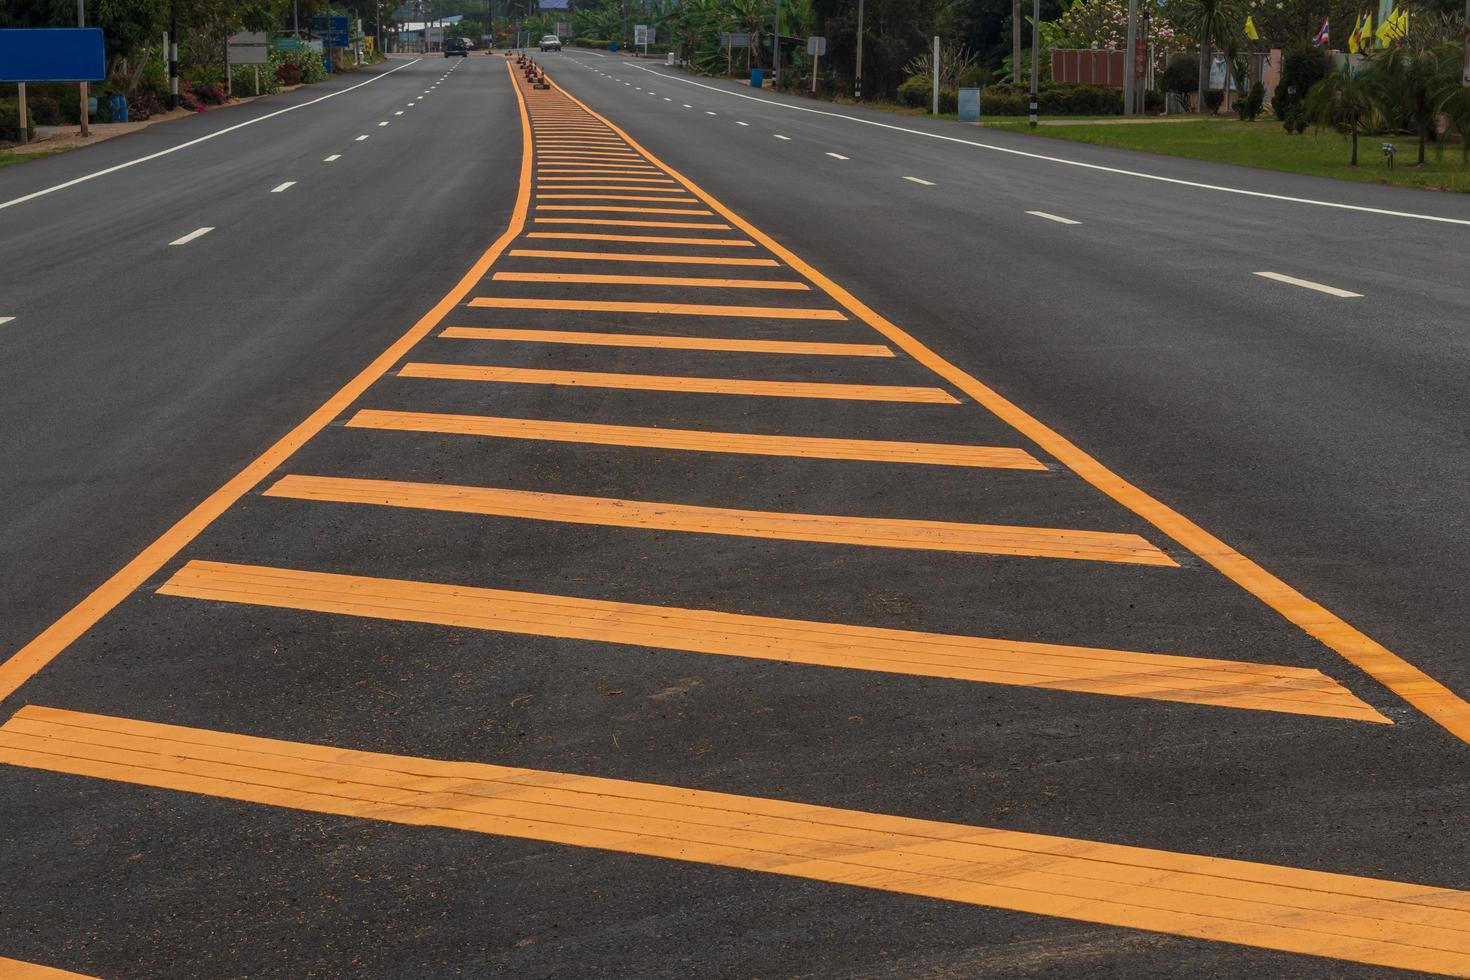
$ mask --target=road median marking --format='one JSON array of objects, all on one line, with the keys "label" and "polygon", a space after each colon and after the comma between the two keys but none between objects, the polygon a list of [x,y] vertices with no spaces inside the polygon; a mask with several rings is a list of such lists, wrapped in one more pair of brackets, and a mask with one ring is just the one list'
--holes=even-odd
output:
[{"label": "road median marking", "polygon": [[672,336],[638,334],[504,328],[462,327],[452,326],[444,329],[439,334],[441,338],[641,348],[831,356],[894,357],[892,349],[880,344],[862,344],[761,340],[730,338]]},{"label": "road median marking", "polygon": [[1331,678],[1309,669],[1098,648],[860,626],[446,584],[209,561],[192,560],[157,589],[159,595],[392,621],[417,623],[903,675],[1379,723],[1387,721]]},{"label": "road median marking", "polygon": [[1176,568],[1177,563],[1140,536],[1128,533],[923,520],[860,517],[737,509],[495,488],[287,474],[264,492],[264,496],[463,513],[567,523],[886,548],[1106,562]]},{"label": "road median marking", "polygon": [[608,446],[794,458],[1047,472],[1047,466],[1022,448],[798,436],[629,426],[549,420],[361,409],[345,423],[346,427]]},{"label": "road median marking", "polygon": [[658,264],[686,264],[753,267],[779,267],[779,263],[772,259],[719,256],[700,256],[592,251],[566,251],[535,249],[513,249],[507,254],[512,257],[536,258],[579,261],[607,261]]},{"label": "road median marking", "polygon": [[613,389],[708,394],[933,404],[958,404],[958,400],[942,389],[930,387],[758,380],[521,368],[492,365],[474,365],[409,362],[400,369],[397,377],[406,378],[501,383],[537,384]]},{"label": "road median marking", "polygon": [[1340,298],[1362,298],[1363,294],[1350,291],[1270,271],[1254,272],[1256,276],[1282,283],[1296,286]]},{"label": "road median marking", "polygon": [[599,218],[595,217],[582,218],[578,217],[553,218],[535,217],[534,224],[562,224],[600,226],[696,229],[719,230],[730,230],[730,226],[723,223],[701,222],[673,222]]},{"label": "road median marking", "polygon": [[518,272],[504,271],[493,274],[493,281],[540,283],[618,285],[706,288],[732,288],[757,290],[810,291],[810,286],[805,282],[781,280],[735,279],[700,277],[686,277],[568,273]]},{"label": "road median marking", "polygon": [[589,113],[610,126],[654,164],[658,165],[728,220],[910,356],[999,417],[1097,489],[1146,520],[1290,622],[1369,675],[1462,741],[1470,744],[1470,705],[1454,691],[1391,651],[1166,504],[1126,480],[1030,413],[933,351],[741,217],[676,170],[666,165],[607,119],[589,109]]},{"label": "road median marking", "polygon": [[525,235],[527,239],[548,240],[600,241],[635,243],[670,244],[721,247],[754,247],[754,242],[742,239],[717,239],[588,233],[532,232]]},{"label": "road median marking", "polygon": [[9,980],[95,980],[90,976],[28,962],[21,961],[0,956],[0,975]]},{"label": "road median marking", "polygon": [[535,299],[500,297],[475,297],[467,305],[478,308],[519,309],[637,313],[661,315],[738,317],[770,319],[845,321],[847,317],[839,311],[831,309],[709,305],[651,302],[621,302],[594,300]]}]

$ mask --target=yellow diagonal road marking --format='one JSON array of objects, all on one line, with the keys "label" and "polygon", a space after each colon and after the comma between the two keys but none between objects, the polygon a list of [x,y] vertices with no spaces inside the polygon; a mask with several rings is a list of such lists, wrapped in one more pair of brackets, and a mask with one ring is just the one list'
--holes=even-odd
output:
[{"label": "yellow diagonal road marking", "polygon": [[541,211],[576,212],[599,212],[678,215],[689,216],[709,216],[714,213],[707,209],[671,208],[656,208],[629,206],[595,205],[558,205],[536,204],[535,209]]},{"label": "yellow diagonal road marking", "polygon": [[[550,200],[554,199],[571,200],[602,200],[656,202],[694,202],[698,199],[685,196],[661,197],[648,194],[620,194],[554,193],[538,192],[538,200]],[[638,190],[638,188],[608,188],[608,190]]]},{"label": "yellow diagonal road marking", "polygon": [[1111,532],[746,510],[495,488],[348,478],[286,475],[264,492],[266,496],[466,513],[570,523],[880,547],[1083,560],[1178,567],[1170,557],[1137,535]]},{"label": "yellow diagonal road marking", "polygon": [[374,753],[29,706],[0,726],[0,761],[18,766],[317,813],[474,832],[759,872],[1359,963],[1455,976],[1470,976],[1470,892],[1207,856],[567,773]]},{"label": "yellow diagonal road marking", "polygon": [[502,297],[476,297],[469,302],[470,307],[484,308],[641,313],[693,316],[711,316],[808,320],[846,320],[845,316],[839,311],[827,309],[707,305],[672,303],[516,298]]},{"label": "yellow diagonal road marking", "polygon": [[893,357],[893,352],[882,344],[862,344],[758,340],[731,338],[664,336],[654,335],[503,328],[447,327],[438,335],[444,338],[641,348],[838,356]]},{"label": "yellow diagonal road marking", "polygon": [[754,242],[742,239],[718,239],[589,233],[555,232],[532,232],[525,235],[526,238],[544,240],[607,241],[633,243],[668,244],[722,247],[754,247]]},{"label": "yellow diagonal road marking", "polygon": [[595,217],[561,218],[548,218],[538,217],[533,219],[536,224],[568,224],[598,226],[698,229],[717,230],[730,230],[730,226],[723,223],[701,222],[673,222],[599,218]]},{"label": "yellow diagonal road marking", "polygon": [[0,957],[0,976],[8,980],[93,980],[86,975],[3,957]]},{"label": "yellow diagonal road marking", "polygon": [[696,277],[528,272],[496,272],[492,278],[497,281],[626,285],[640,285],[796,291],[809,291],[809,285],[798,281]]},{"label": "yellow diagonal road marking", "polygon": [[821,438],[597,424],[533,419],[392,411],[361,409],[345,424],[349,427],[659,449],[885,463],[1044,471],[1046,466],[1024,450],[1015,448],[834,438]]},{"label": "yellow diagonal road marking", "polygon": [[1317,670],[1105,649],[846,625],[473,587],[195,560],[189,562],[158,589],[160,594],[403,622],[414,622],[736,657],[1004,685],[1387,723],[1374,709]]},{"label": "yellow diagonal road marking", "polygon": [[738,395],[912,403],[959,404],[952,395],[938,388],[922,387],[755,380],[533,369],[488,365],[466,365],[412,362],[404,365],[398,373],[400,377],[485,382],[558,385],[616,389]]},{"label": "yellow diagonal road marking", "polygon": [[[507,254],[511,257],[540,258],[576,261],[602,261],[639,262],[657,264],[692,264],[751,267],[776,267],[780,264],[770,258],[760,258],[700,256],[596,251],[573,251],[530,249],[513,249]],[[695,242],[700,240],[685,240]]]}]

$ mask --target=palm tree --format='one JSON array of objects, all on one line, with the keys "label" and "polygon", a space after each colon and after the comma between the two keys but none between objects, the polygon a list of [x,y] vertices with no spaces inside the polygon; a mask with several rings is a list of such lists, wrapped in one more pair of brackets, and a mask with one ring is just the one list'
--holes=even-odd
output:
[{"label": "palm tree", "polygon": [[1470,163],[1470,87],[1462,83],[1459,77],[1463,57],[1457,46],[1448,45],[1439,50],[1441,84],[1434,101],[1436,111],[1446,116],[1452,129],[1458,133],[1462,142],[1462,162]]},{"label": "palm tree", "polygon": [[1237,24],[1243,22],[1235,0],[1184,0],[1179,6],[1179,24],[1198,38],[1200,45],[1200,62],[1198,84],[1198,109],[1203,110],[1213,52],[1212,43],[1231,36]]},{"label": "palm tree", "polygon": [[1435,124],[1436,96],[1440,93],[1444,80],[1439,59],[1431,49],[1404,46],[1394,48],[1375,58],[1363,74],[1374,90],[1374,98],[1387,115],[1391,115],[1414,131],[1418,138],[1418,164],[1425,164],[1426,141]]},{"label": "palm tree", "polygon": [[1360,128],[1377,110],[1375,89],[1370,80],[1354,72],[1345,64],[1339,71],[1331,72],[1312,86],[1305,97],[1303,107],[1308,117],[1318,126],[1347,125],[1351,133],[1352,147],[1350,166],[1358,165],[1358,139]]}]

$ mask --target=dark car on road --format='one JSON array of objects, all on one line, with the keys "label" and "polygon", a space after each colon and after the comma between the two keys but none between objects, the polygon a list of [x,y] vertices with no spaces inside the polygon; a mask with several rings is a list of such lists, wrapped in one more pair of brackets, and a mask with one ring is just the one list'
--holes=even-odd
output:
[{"label": "dark car on road", "polygon": [[551,51],[561,52],[562,48],[562,43],[559,37],[555,35],[545,35],[540,41],[540,49],[542,52]]},{"label": "dark car on road", "polygon": [[459,56],[468,57],[469,53],[469,46],[463,38],[456,37],[452,37],[445,40],[443,46],[443,53],[445,57]]}]

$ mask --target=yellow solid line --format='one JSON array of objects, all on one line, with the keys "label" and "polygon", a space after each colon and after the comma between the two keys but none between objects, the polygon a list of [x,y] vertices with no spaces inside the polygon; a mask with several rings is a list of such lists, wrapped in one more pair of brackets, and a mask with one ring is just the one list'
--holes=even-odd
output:
[{"label": "yellow solid line", "polygon": [[94,980],[86,975],[21,961],[0,956],[0,976],[8,980]]},{"label": "yellow solid line", "polygon": [[726,247],[754,247],[754,242],[746,240],[715,239],[583,233],[529,232],[525,237],[533,239],[551,240],[604,241],[664,244],[713,246]]},{"label": "yellow solid line", "polygon": [[[519,84],[515,88],[522,125],[522,159],[517,196],[510,222],[503,234],[483,253],[461,279],[429,312],[315,411],[192,510],[92,592],[0,665],[0,699],[7,697],[122,601],[221,515],[339,415],[444,319],[482,279],[494,262],[524,228],[530,201],[532,152],[527,107]],[[515,77],[507,61],[507,72]]]},{"label": "yellow solid line", "polygon": [[440,332],[439,337],[451,339],[496,340],[619,347],[811,355],[893,357],[893,352],[884,345],[840,343],[756,340],[725,338],[666,336],[656,335],[505,328],[448,327]]},{"label": "yellow solid line", "polygon": [[813,320],[846,320],[845,316],[837,310],[820,309],[705,305],[641,302],[619,302],[591,300],[531,299],[499,297],[476,297],[469,302],[469,306],[479,308],[523,309],[638,313]]},{"label": "yellow solid line", "polygon": [[497,272],[492,278],[497,281],[662,286],[735,288],[764,290],[809,291],[810,287],[805,283],[793,281],[711,278],[565,273],[513,272]]},{"label": "yellow solid line", "polygon": [[914,676],[1383,723],[1385,719],[1335,681],[1312,669],[787,619],[454,585],[195,560],[186,564],[158,589],[159,594],[402,622],[412,622]]},{"label": "yellow solid line", "polygon": [[1470,744],[1470,704],[1435,678],[1399,656],[1169,506],[1117,475],[1068,439],[968,373],[938,355],[709,195],[686,177],[663,164],[617,126],[595,112],[589,111],[712,207],[885,337],[1022,433],[1098,489],[1148,521],[1292,623],[1370,675],[1461,740]]},{"label": "yellow solid line", "polygon": [[482,487],[362,479],[286,475],[263,493],[267,496],[387,506],[592,525],[874,547],[1107,562],[1177,568],[1171,558],[1138,535],[1116,532],[747,510]]},{"label": "yellow solid line", "polygon": [[650,227],[696,229],[729,230],[729,224],[703,222],[699,223],[683,222],[670,222],[598,218],[594,217],[580,218],[547,218],[538,217],[533,220],[538,224],[566,224],[635,227]]},{"label": "yellow solid line", "polygon": [[366,752],[338,746],[286,741],[27,705],[0,728],[0,760],[16,766],[321,814],[462,831],[761,873],[1376,966],[1454,976],[1470,976],[1470,893],[1453,889],[1203,855],[554,771]]},{"label": "yellow solid line", "polygon": [[347,427],[612,446],[799,458],[1036,471],[1046,471],[1046,466],[1023,449],[1006,447],[789,436],[612,425],[531,419],[391,411],[362,409],[346,423]]},{"label": "yellow solid line", "polygon": [[469,365],[409,362],[399,370],[398,377],[466,381],[557,385],[617,389],[762,396],[937,404],[958,404],[957,400],[943,389],[924,387],[775,381],[551,370],[508,367],[492,365]]},{"label": "yellow solid line", "polygon": [[513,249],[507,254],[512,257],[519,257],[592,261],[640,262],[658,264],[691,264],[754,267],[776,267],[780,265],[775,260],[764,258],[718,257],[590,251],[568,251],[525,249]]}]

